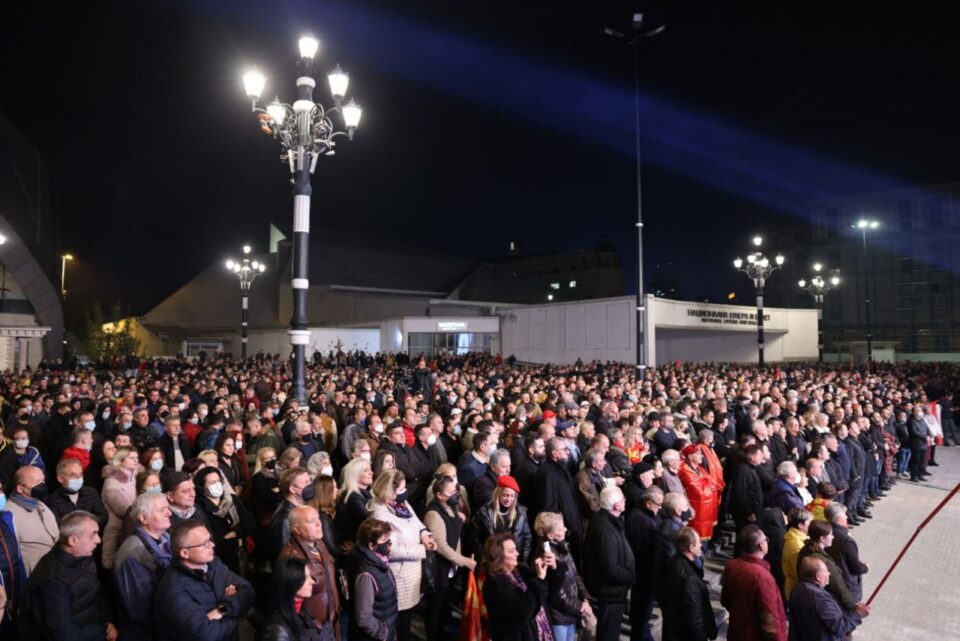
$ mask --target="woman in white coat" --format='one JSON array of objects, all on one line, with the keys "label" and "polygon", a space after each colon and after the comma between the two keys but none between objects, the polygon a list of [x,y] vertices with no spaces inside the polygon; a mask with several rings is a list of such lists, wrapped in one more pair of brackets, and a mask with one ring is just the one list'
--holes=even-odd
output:
[{"label": "woman in white coat", "polygon": [[370,511],[373,518],[389,523],[391,527],[390,569],[396,581],[398,597],[398,641],[407,641],[412,638],[410,630],[412,615],[421,598],[421,580],[423,560],[426,556],[427,551],[435,551],[437,546],[433,536],[414,512],[407,500],[406,479],[400,470],[392,469],[383,471],[373,484]]},{"label": "woman in white coat", "polygon": [[102,491],[102,499],[109,516],[102,538],[102,566],[107,569],[112,568],[113,558],[120,545],[124,520],[128,510],[136,497],[136,476],[141,469],[137,451],[126,447],[120,447],[116,452],[103,473],[105,479]]}]

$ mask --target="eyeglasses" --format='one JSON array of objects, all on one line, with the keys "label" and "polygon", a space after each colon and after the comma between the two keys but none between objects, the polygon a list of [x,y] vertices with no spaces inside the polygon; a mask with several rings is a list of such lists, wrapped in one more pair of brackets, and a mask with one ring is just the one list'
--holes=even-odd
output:
[{"label": "eyeglasses", "polygon": [[181,549],[189,549],[203,547],[214,547],[214,542],[211,537],[205,541],[194,545],[182,546],[181,545]]}]

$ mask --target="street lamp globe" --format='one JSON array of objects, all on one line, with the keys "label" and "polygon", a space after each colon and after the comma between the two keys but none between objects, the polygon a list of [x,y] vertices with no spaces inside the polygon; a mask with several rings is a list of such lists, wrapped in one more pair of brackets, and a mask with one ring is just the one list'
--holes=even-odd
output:
[{"label": "street lamp globe", "polygon": [[251,70],[243,75],[243,81],[246,93],[247,96],[254,100],[258,99],[264,89],[265,83],[265,78],[263,74],[256,70]]},{"label": "street lamp globe", "polygon": [[736,269],[740,269],[741,268],[743,264],[743,260],[742,259],[738,257],[733,262],[734,265]]},{"label": "street lamp globe", "polygon": [[753,244],[758,247],[762,245],[763,240],[761,236],[757,235],[759,236],[754,236],[752,239]]},{"label": "street lamp globe", "polygon": [[822,264],[820,263],[816,263],[812,265],[814,272],[820,272],[822,269]]},{"label": "street lamp globe", "polygon": [[250,254],[252,250],[251,246],[247,245],[244,245],[242,249],[244,254]]},{"label": "street lamp globe", "polygon": [[836,276],[833,276],[830,281],[833,286],[837,286],[840,282],[840,278]]},{"label": "street lamp globe", "polygon": [[338,63],[334,70],[328,76],[328,81],[330,88],[331,94],[337,102],[346,95],[349,83],[349,74],[344,71]]},{"label": "street lamp globe", "polygon": [[286,109],[277,97],[273,102],[268,105],[266,109],[268,113],[278,126],[282,126],[286,116]]},{"label": "street lamp globe", "polygon": [[302,58],[311,59],[315,57],[319,47],[319,42],[316,38],[309,34],[306,34],[298,40],[299,51]]},{"label": "street lamp globe", "polygon": [[799,287],[803,288],[806,284],[806,280],[802,279],[798,281],[798,283]]},{"label": "street lamp globe", "polygon": [[345,125],[349,131],[351,131],[358,127],[362,116],[362,109],[358,103],[353,99],[351,98],[347,104],[343,106],[342,111]]},{"label": "street lamp globe", "polygon": [[775,258],[776,263],[779,267],[783,265],[785,261],[785,257],[782,255],[778,254]]}]

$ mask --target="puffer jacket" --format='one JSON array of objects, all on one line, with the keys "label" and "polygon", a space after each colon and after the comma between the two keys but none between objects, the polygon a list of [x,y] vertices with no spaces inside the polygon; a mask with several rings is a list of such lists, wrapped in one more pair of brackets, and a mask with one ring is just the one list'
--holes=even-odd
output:
[{"label": "puffer jacket", "polygon": [[[477,511],[471,523],[468,536],[471,540],[471,544],[466,554],[473,553],[479,558],[484,543],[491,535],[501,531],[505,531],[505,528],[495,528],[493,509],[491,505],[487,504]],[[512,530],[520,556],[520,564],[526,564],[530,557],[532,544],[532,535],[527,514],[527,510],[525,506],[517,504],[517,517]]]},{"label": "puffer jacket", "polygon": [[[581,609],[583,601],[590,597],[582,578],[579,574],[575,563],[566,542],[550,544],[550,548],[556,558],[557,568],[548,570],[546,580],[548,591],[546,611],[551,625],[558,626],[577,624],[581,621]],[[542,557],[544,553],[543,544],[546,540],[538,538],[534,558]]]},{"label": "puffer jacket", "polygon": [[387,522],[391,525],[391,534],[390,569],[396,582],[398,610],[403,611],[416,607],[421,599],[422,562],[426,555],[426,549],[420,540],[421,532],[427,529],[413,511],[408,502],[405,505],[411,516],[407,517],[399,516],[391,507],[378,501],[373,501],[370,517]]}]

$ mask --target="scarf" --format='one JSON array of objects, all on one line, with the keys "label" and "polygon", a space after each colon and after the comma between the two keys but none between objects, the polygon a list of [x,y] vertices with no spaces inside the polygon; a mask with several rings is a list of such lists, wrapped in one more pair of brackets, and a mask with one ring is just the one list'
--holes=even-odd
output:
[{"label": "scarf", "polygon": [[389,506],[399,518],[411,518],[412,514],[407,505],[394,502],[388,504],[388,508]]},{"label": "scarf", "polygon": [[231,525],[235,525],[239,524],[239,517],[237,509],[233,502],[232,494],[228,492],[224,492],[219,504],[213,515],[217,517],[225,520]]},{"label": "scarf", "polygon": [[175,515],[184,520],[189,519],[196,513],[196,505],[192,506],[188,509],[182,509],[172,504],[169,504],[168,507]]},{"label": "scarf", "polygon": [[38,500],[25,496],[19,493],[15,493],[11,495],[9,500],[16,504],[27,511],[32,512],[37,509],[39,502]]},{"label": "scarf", "polygon": [[[535,618],[537,631],[537,637],[538,641],[554,641],[554,636],[545,611],[542,605],[538,610]],[[522,593],[526,593],[528,588],[518,571],[514,570],[506,575],[511,584]]]}]

